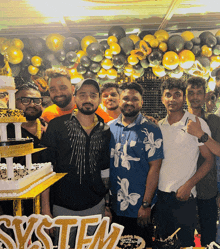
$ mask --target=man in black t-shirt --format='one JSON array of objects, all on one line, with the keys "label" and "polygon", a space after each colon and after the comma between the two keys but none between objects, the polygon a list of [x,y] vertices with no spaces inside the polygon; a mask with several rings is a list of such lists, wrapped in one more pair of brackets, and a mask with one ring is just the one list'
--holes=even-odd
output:
[{"label": "man in black t-shirt", "polygon": [[[52,161],[54,167],[54,171],[58,173],[68,173],[65,177],[58,181],[51,189],[53,196],[53,216],[67,215],[70,216],[83,216],[99,214],[111,216],[108,205],[108,201],[105,197],[108,191],[109,173],[109,163],[110,159],[109,152],[109,144],[111,135],[109,127],[103,121],[103,119],[94,114],[100,103],[100,91],[98,83],[95,80],[87,79],[76,85],[75,90],[75,100],[77,108],[73,113],[58,117],[50,121],[47,130],[41,144],[47,147],[47,151],[43,152],[45,161]],[[51,215],[49,200],[49,190],[42,194],[42,214]],[[75,247],[76,228],[71,228],[69,244],[71,248]],[[92,235],[96,228],[88,226],[88,235]],[[54,83],[52,78],[49,87],[52,88]],[[60,100],[62,100],[62,94],[60,94]]]}]

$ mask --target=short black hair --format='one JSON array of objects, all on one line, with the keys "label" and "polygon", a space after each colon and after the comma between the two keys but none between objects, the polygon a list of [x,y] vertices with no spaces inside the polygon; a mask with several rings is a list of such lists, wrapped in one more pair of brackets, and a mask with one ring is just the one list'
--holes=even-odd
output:
[{"label": "short black hair", "polygon": [[164,90],[168,89],[170,90],[174,88],[180,89],[183,93],[183,96],[185,96],[186,92],[186,83],[183,79],[169,78],[168,79],[164,81],[161,85],[161,95],[163,95]]},{"label": "short black hair", "polygon": [[35,83],[31,82],[27,82],[23,84],[19,87],[18,88],[16,93],[15,94],[19,93],[20,91],[25,90],[33,89],[39,92],[40,93],[41,93],[38,87]]},{"label": "short black hair", "polygon": [[205,79],[201,77],[196,76],[192,76],[194,77],[189,78],[186,83],[187,83],[187,86],[191,85],[193,89],[194,88],[196,88],[194,87],[198,88],[202,87],[204,91],[205,94],[206,92],[206,83],[207,83]]},{"label": "short black hair", "polygon": [[142,97],[144,92],[144,91],[143,87],[139,84],[135,82],[130,82],[132,83],[124,83],[120,85],[120,90],[122,90],[122,91],[127,89],[131,89],[135,90],[139,92]]},{"label": "short black hair", "polygon": [[115,88],[119,95],[120,93],[120,89],[118,84],[116,83],[112,83],[108,82],[110,83],[104,83],[101,87],[101,94],[107,89],[113,87],[111,88]]}]

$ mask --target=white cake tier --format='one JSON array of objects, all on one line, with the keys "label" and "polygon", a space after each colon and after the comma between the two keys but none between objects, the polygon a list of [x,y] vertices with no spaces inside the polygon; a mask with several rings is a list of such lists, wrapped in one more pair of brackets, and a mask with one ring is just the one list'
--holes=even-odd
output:
[{"label": "white cake tier", "polygon": [[0,75],[0,89],[8,90],[15,89],[15,85],[14,78],[10,76],[8,76]]},{"label": "white cake tier", "polygon": [[53,175],[53,168],[50,162],[46,163],[34,164],[33,163],[30,172],[23,166],[19,164],[13,164],[14,172],[14,180],[11,180],[7,178],[7,165],[5,164],[0,164],[0,198],[5,197],[3,198],[10,197],[16,197],[21,195],[25,193],[33,188]]}]

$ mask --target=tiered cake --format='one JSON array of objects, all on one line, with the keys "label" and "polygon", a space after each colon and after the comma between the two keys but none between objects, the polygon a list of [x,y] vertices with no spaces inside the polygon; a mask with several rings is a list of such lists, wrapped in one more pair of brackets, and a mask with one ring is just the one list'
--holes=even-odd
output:
[{"label": "tiered cake", "polygon": [[[16,197],[21,195],[25,193],[43,181],[52,176],[53,172],[51,163],[32,164],[32,158],[31,154],[39,151],[44,148],[33,149],[33,139],[26,138],[22,138],[21,131],[21,124],[27,120],[23,115],[23,111],[15,109],[15,94],[16,90],[15,87],[14,78],[10,76],[4,76],[0,75],[0,90],[9,92],[9,109],[0,109],[0,130],[1,134],[0,147],[0,157],[6,159],[6,164],[0,164],[0,197]],[[15,127],[15,139],[8,139],[7,132],[7,127],[8,123],[14,123]],[[25,156],[26,160],[26,165],[24,166],[17,164],[13,164],[13,157]]]}]

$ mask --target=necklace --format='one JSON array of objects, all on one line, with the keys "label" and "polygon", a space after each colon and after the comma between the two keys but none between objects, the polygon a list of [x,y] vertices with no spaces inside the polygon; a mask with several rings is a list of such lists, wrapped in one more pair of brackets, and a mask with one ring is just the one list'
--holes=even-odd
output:
[{"label": "necklace", "polygon": [[[81,123],[81,125],[84,130],[88,130],[94,128],[98,122],[98,119],[96,115],[94,116],[94,120],[92,124],[88,126],[83,126]],[[74,110],[75,116],[77,116],[78,110],[76,109]]]}]

